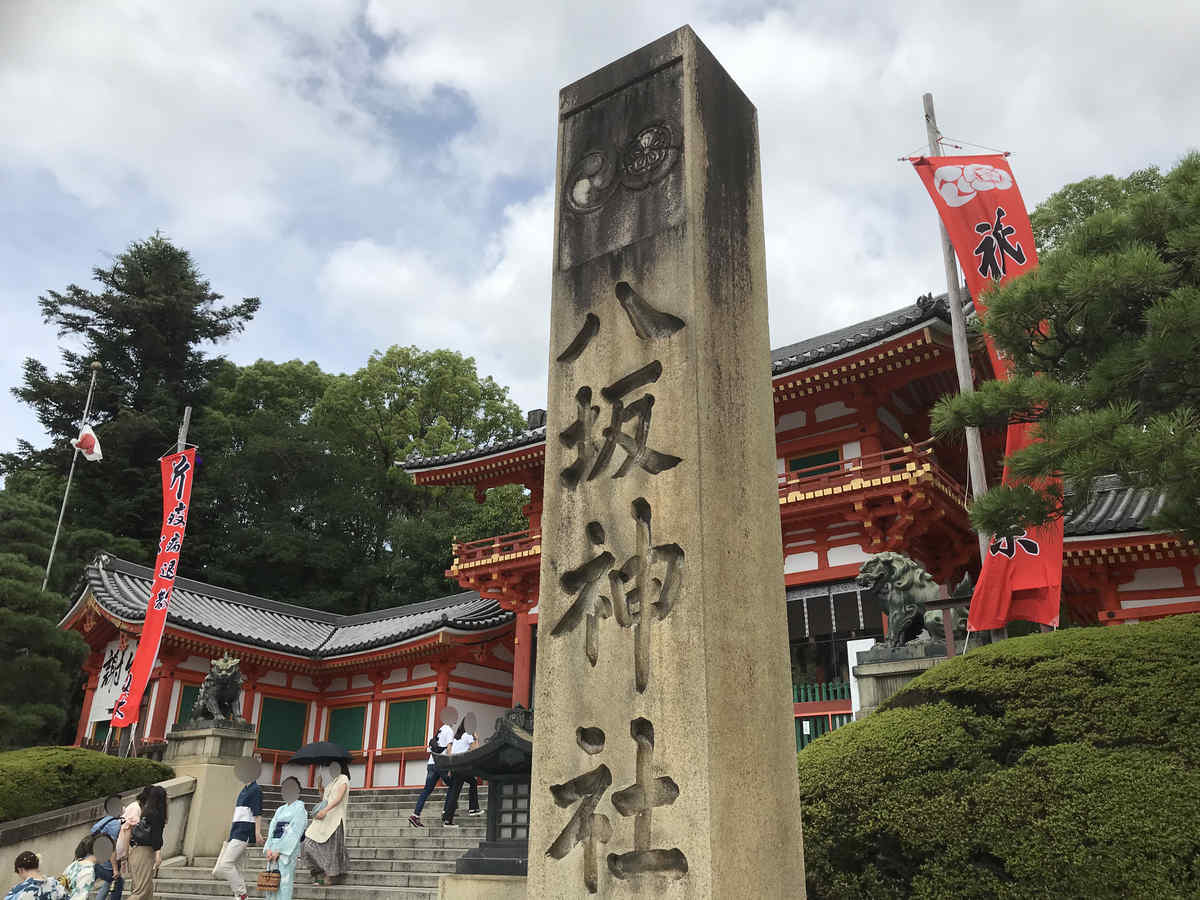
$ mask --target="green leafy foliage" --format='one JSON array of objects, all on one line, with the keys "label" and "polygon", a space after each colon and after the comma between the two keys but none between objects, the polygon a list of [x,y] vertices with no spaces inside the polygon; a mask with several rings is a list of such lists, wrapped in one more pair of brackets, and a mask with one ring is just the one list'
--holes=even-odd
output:
[{"label": "green leafy foliage", "polygon": [[32,747],[0,754],[0,821],[7,821],[37,814],[131,790],[166,780],[175,776],[172,769],[160,763],[144,759],[114,757],[93,751],[67,747]]},{"label": "green leafy foliage", "polygon": [[53,508],[6,492],[0,492],[0,748],[18,747],[40,742],[53,742],[64,738],[71,723],[68,700],[79,679],[79,668],[88,649],[78,634],[57,629],[57,624],[68,608],[68,599],[58,592],[40,590],[55,521]]},{"label": "green leafy foliage", "polygon": [[74,285],[40,298],[44,318],[70,340],[57,375],[39,360],[25,360],[23,383],[12,392],[34,409],[54,441],[44,450],[22,441],[17,452],[0,457],[5,494],[58,507],[93,361],[100,361],[92,416],[104,453],[103,462],[78,464],[51,586],[70,593],[88,558],[101,548],[145,565],[151,563],[162,515],[157,458],[173,445],[183,407],[194,407],[189,441],[200,446],[183,562],[185,575],[306,606],[350,613],[429,599],[458,589],[445,578],[453,537],[480,537],[524,528],[520,487],[494,489],[479,506],[468,488],[417,488],[396,462],[415,454],[433,456],[512,436],[522,428],[520,412],[501,385],[477,373],[474,360],[452,351],[397,347],[373,354],[364,367],[347,376],[323,372],[316,363],[261,361],[241,368],[204,352],[208,346],[239,333],[260,306],[256,297],[224,305],[184,251],[158,235],[132,245],[108,268],[94,270],[98,293]]},{"label": "green leafy foliage", "polygon": [[983,647],[937,666],[920,676],[872,715],[819,738],[798,755],[809,896],[813,900],[872,897],[960,898],[1193,897],[1200,893],[1199,841],[1194,826],[1200,813],[1200,617],[1192,615],[1123,627],[1076,629],[1026,636]]},{"label": "green leafy foliage", "polygon": [[1036,421],[1040,441],[1007,459],[1011,473],[1025,480],[1061,476],[1069,487],[1065,498],[1057,488],[995,487],[972,505],[971,518],[977,529],[1009,534],[1089,503],[1095,478],[1117,473],[1130,485],[1163,493],[1164,504],[1152,526],[1200,539],[1200,154],[1192,153],[1164,177],[1149,169],[1120,180],[1107,176],[1070,185],[1040,205],[1033,218],[1045,251],[1038,268],[989,293],[984,328],[1015,366],[1012,380],[988,382],[972,395],[942,398],[932,412],[932,428],[943,436],[969,425],[994,425],[1012,421]]},{"label": "green leafy foliage", "polygon": [[[53,440],[50,447],[39,450],[22,441],[17,453],[0,456],[0,474],[19,474],[39,488],[37,499],[57,504],[72,455],[68,442],[76,437],[90,381],[92,360],[101,363],[90,413],[103,448],[104,462],[77,467],[67,518],[74,525],[105,530],[135,541],[138,561],[150,563],[160,528],[161,490],[157,482],[157,458],[173,445],[184,406],[206,403],[212,378],[224,361],[204,355],[203,347],[240,332],[258,309],[257,297],[224,306],[196,268],[189,254],[158,234],[132,244],[107,267],[92,270],[99,292],[74,285],[39,298],[44,320],[71,341],[61,354],[62,371],[52,375],[43,361],[25,359],[23,383],[12,392],[33,409]],[[57,497],[48,496],[50,487],[57,488]]]}]

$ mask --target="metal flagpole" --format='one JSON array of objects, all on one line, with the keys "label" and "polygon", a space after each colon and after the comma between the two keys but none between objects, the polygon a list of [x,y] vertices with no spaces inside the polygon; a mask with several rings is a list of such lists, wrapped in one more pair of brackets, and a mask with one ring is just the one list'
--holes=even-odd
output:
[{"label": "metal flagpole", "polygon": [[[41,588],[43,593],[46,589],[64,517],[76,462],[80,451],[76,446],[74,450],[63,500],[54,535]],[[92,373],[83,416],[83,422],[87,425],[91,406],[97,374],[102,365],[97,361],[93,361],[91,365]]]},{"label": "metal flagpole", "polygon": [[[955,253],[947,231],[939,216],[939,226],[947,285],[948,303],[950,310],[953,348],[960,394],[970,395],[974,390],[962,297]],[[987,490],[985,466],[979,429],[973,426],[965,428],[970,491],[976,500]],[[930,156],[940,156],[940,132],[937,125],[932,93],[925,93],[922,97]],[[980,531],[977,535],[981,562],[986,559],[988,535]],[[995,638],[1004,636],[996,633]]]}]

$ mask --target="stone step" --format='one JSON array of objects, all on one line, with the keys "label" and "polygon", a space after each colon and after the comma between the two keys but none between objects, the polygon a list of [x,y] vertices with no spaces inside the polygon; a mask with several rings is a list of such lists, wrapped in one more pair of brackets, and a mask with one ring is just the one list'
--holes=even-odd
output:
[{"label": "stone step", "polygon": [[[294,900],[435,900],[438,896],[437,889],[408,888],[320,887],[309,885],[296,885],[293,894]],[[230,893],[227,883],[213,881],[204,886],[184,889],[172,884],[167,890],[163,884],[156,882],[153,896],[158,900],[210,900],[215,897],[228,900]],[[248,894],[259,899],[263,896],[252,883],[248,883]]]},{"label": "stone step", "polygon": [[[440,874],[396,874],[387,886],[373,886],[371,882],[330,886],[318,886],[307,881],[300,883],[299,877],[295,884],[295,897],[310,897],[328,900],[352,900],[364,891],[384,889],[416,889],[436,891]],[[166,870],[162,869],[156,881],[155,896],[161,891],[169,891],[181,893],[208,893],[214,888],[229,897],[229,890],[226,882],[207,877],[182,878],[170,878],[163,875]]]},{"label": "stone step", "polygon": [[[454,858],[446,860],[406,861],[403,869],[382,871],[361,869],[353,863],[346,877],[346,884],[356,884],[409,887],[408,877],[416,875],[432,875],[454,873]],[[159,878],[165,880],[211,880],[211,867],[205,868],[197,866],[175,866],[160,868]],[[312,884],[311,876],[304,864],[298,864],[295,875],[295,883]],[[242,869],[248,880],[256,880],[258,872],[263,870],[262,866],[248,867]]]},{"label": "stone step", "polygon": [[[421,845],[408,848],[388,848],[399,851],[397,856],[382,859],[357,855],[368,851],[356,849],[351,855],[351,864],[354,869],[365,871],[378,871],[401,870],[414,861],[441,860],[455,860],[465,851],[461,849]],[[258,871],[265,868],[265,859],[260,848],[247,851],[242,860],[242,866],[245,871]],[[210,871],[216,863],[216,857],[198,857],[193,860],[194,867]]]}]

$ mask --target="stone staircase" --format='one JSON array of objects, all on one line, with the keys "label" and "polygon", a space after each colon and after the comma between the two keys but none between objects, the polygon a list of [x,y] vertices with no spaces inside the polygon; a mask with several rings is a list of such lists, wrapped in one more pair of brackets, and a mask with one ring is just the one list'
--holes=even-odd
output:
[{"label": "stone staircase", "polygon": [[[437,897],[439,875],[454,873],[456,859],[485,838],[487,816],[467,817],[467,787],[462,792],[456,822],[462,827],[445,829],[439,821],[446,790],[439,785],[427,802],[422,814],[425,829],[412,828],[408,821],[420,788],[353,790],[347,841],[351,868],[340,885],[324,887],[314,884],[304,864],[297,866],[293,895],[296,900],[412,900]],[[197,857],[185,865],[163,866],[155,883],[155,897],[167,900],[205,900],[231,897],[227,883],[211,876],[216,857]],[[264,869],[265,863],[261,846],[248,849],[242,861],[249,896],[262,896],[255,886],[258,873]],[[264,786],[263,830],[282,801],[278,787]],[[318,791],[304,790],[301,796],[309,810],[319,799]],[[486,811],[487,787],[480,785],[480,804]]]}]

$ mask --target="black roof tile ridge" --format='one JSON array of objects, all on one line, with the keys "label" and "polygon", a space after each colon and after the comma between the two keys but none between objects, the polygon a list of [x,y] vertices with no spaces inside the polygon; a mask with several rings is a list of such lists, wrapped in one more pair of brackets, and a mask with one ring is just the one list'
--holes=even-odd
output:
[{"label": "black roof tile ridge", "polygon": [[[770,362],[773,376],[796,367],[798,363],[812,357],[825,355],[844,347],[857,347],[907,327],[935,318],[949,321],[949,296],[944,292],[937,295],[924,295],[911,304],[819,335],[770,350]],[[545,440],[546,426],[528,430],[513,438],[481,445],[461,451],[429,457],[422,457],[414,453],[402,462],[405,469],[430,468],[454,462],[462,462]],[[971,315],[975,313],[974,302],[964,291],[964,311]]]},{"label": "black roof tile ridge", "polygon": [[[335,629],[349,625],[366,624],[386,619],[412,615],[454,605],[475,591],[468,591],[416,603],[351,615],[347,615],[312,609],[253,595],[179,576],[174,583],[183,589],[222,600],[314,622],[331,625]],[[92,564],[99,569],[103,585],[110,596],[114,595],[117,591],[106,576],[106,568],[151,581],[153,580],[153,569],[121,559],[108,553],[103,553],[104,561]],[[325,641],[334,635],[332,631]]]}]

